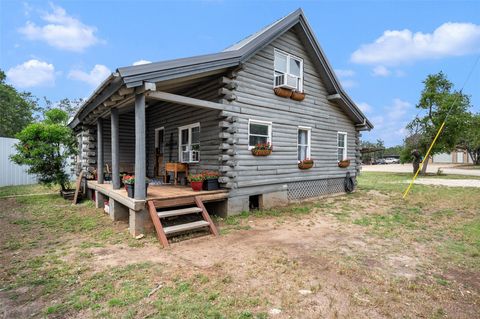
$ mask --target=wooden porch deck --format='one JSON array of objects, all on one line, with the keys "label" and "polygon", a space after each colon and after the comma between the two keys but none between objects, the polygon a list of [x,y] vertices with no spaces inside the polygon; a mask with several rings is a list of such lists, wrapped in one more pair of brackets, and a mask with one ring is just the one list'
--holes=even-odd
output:
[{"label": "wooden porch deck", "polygon": [[138,200],[128,197],[125,189],[123,188],[116,190],[112,189],[112,184],[99,184],[95,181],[88,181],[88,188],[95,190],[107,196],[116,200],[131,209],[136,210],[142,210],[145,206],[145,202],[149,200],[155,200],[156,207],[170,207],[193,204],[195,201],[195,197],[199,197],[204,202],[224,200],[228,197],[228,190],[200,191],[194,191],[189,187],[185,186],[163,185],[149,185],[147,191],[147,200]]}]

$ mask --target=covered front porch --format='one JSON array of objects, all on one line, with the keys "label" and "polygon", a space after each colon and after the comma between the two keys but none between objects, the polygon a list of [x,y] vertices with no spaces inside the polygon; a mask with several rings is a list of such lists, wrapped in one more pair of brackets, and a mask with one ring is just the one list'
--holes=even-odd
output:
[{"label": "covered front porch", "polygon": [[129,230],[133,237],[153,230],[153,226],[147,211],[146,202],[151,200],[155,201],[156,208],[162,208],[186,206],[191,205],[195,203],[195,197],[199,198],[205,204],[210,207],[210,212],[215,214],[216,210],[221,211],[221,208],[216,209],[214,208],[225,204],[225,202],[228,197],[228,191],[223,189],[208,191],[193,191],[190,187],[175,185],[148,185],[146,199],[137,199],[128,197],[127,192],[124,188],[114,189],[112,183],[103,183],[101,184],[96,181],[87,181],[88,189],[96,195],[91,194],[91,197],[95,199],[96,207],[101,209],[108,205],[108,213],[112,220],[117,221],[124,220],[129,222]]}]

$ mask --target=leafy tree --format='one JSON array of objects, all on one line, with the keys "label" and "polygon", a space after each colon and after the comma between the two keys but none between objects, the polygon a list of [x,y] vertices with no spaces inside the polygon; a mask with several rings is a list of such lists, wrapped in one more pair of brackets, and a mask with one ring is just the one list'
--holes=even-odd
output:
[{"label": "leafy tree", "polygon": [[398,145],[394,146],[385,148],[385,150],[384,152],[387,157],[392,155],[399,156],[400,156],[401,153],[404,147],[402,146],[404,145]]},{"label": "leafy tree", "polygon": [[370,163],[376,159],[378,158],[382,158],[383,156],[384,148],[384,144],[383,140],[379,139],[378,138],[376,143],[375,143],[367,141],[362,141],[360,145],[363,151],[362,152],[362,162],[365,163]]},{"label": "leafy tree", "polygon": [[[402,154],[402,160],[409,156],[412,150],[417,149],[423,157],[424,156],[443,122],[446,121],[443,131],[437,140],[431,151],[430,155],[454,150],[460,141],[461,132],[464,128],[464,123],[468,108],[470,107],[470,100],[468,96],[459,91],[453,90],[453,85],[447,78],[442,71],[436,74],[430,75],[423,81],[424,85],[417,108],[426,112],[425,116],[418,116],[406,126],[411,135],[405,140],[406,146]],[[422,170],[423,175],[426,171],[428,162],[426,160]]]},{"label": "leafy tree", "polygon": [[480,113],[474,114],[468,113],[465,120],[465,126],[461,133],[461,145],[465,147],[468,153],[471,157],[475,165],[480,165]]},{"label": "leafy tree", "polygon": [[15,146],[17,153],[10,157],[12,161],[20,165],[25,165],[29,166],[28,172],[32,174],[36,174],[40,183],[48,185],[57,184],[64,190],[68,189],[69,177],[65,170],[67,159],[76,154],[76,141],[72,131],[67,125],[68,116],[67,113],[59,109],[52,109],[44,113],[45,117],[42,122],[34,123],[29,125],[15,136],[20,140]]},{"label": "leafy tree", "polygon": [[56,108],[56,109],[60,109],[64,111],[68,114],[68,118],[73,117],[79,108],[80,106],[84,101],[84,99],[80,98],[73,99],[65,98],[55,103],[44,97],[44,101],[45,105],[44,110],[47,111]]},{"label": "leafy tree", "polygon": [[5,137],[13,137],[29,124],[35,120],[34,113],[38,108],[38,103],[36,98],[32,96],[32,94],[28,92],[19,92],[12,86],[5,83],[5,73],[0,69],[0,136]]}]

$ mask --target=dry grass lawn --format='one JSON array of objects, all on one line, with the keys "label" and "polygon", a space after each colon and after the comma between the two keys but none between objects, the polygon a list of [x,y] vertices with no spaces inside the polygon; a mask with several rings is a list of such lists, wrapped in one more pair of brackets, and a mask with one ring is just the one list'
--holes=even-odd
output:
[{"label": "dry grass lawn", "polygon": [[[54,194],[0,199],[0,317],[13,318],[354,318],[478,318],[480,311],[480,189],[438,187],[417,185],[405,202],[401,196],[407,174],[365,173],[359,179],[359,189],[352,194],[321,199],[280,209],[245,213],[236,217],[216,220],[222,235],[218,238],[203,236],[174,243],[170,249],[161,249],[153,235],[138,241],[129,237],[124,223],[114,223],[89,201],[74,207]],[[0,188],[0,195],[50,192],[37,186],[18,188]]]}]

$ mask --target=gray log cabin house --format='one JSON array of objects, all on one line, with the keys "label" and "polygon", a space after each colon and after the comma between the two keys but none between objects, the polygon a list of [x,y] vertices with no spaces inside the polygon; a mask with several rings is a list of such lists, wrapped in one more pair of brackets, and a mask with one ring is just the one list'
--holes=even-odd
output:
[{"label": "gray log cabin house", "polygon": [[[112,174],[112,183],[105,183],[103,174],[98,174],[97,181],[88,181],[89,186],[99,208],[108,199],[110,215],[113,219],[129,219],[131,234],[141,234],[151,222],[146,203],[150,200],[157,200],[157,208],[193,204],[192,193],[186,186],[150,185],[146,195],[145,176],[152,178],[161,176],[166,162],[188,163],[189,172],[216,171],[220,173],[221,191],[197,193],[209,211],[223,216],[248,211],[251,206],[265,208],[286,204],[290,202],[344,191],[344,182],[347,172],[354,178],[360,170],[359,136],[361,130],[370,130],[373,126],[342,88],[304,15],[303,10],[299,9],[218,53],[119,68],[102,83],[81,107],[69,125],[76,133],[81,144],[77,165],[82,170],[97,169],[100,173],[108,166]],[[136,175],[135,198],[128,198],[120,187],[119,174],[124,170]],[[251,149],[257,143],[272,143],[273,150],[270,156],[253,156]],[[274,87],[305,93],[304,99],[300,101],[276,95]],[[306,158],[314,159],[314,167],[302,171],[298,165],[299,161]],[[338,166],[339,161],[347,158],[351,159],[351,165],[345,169]]]}]

